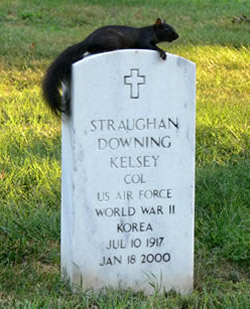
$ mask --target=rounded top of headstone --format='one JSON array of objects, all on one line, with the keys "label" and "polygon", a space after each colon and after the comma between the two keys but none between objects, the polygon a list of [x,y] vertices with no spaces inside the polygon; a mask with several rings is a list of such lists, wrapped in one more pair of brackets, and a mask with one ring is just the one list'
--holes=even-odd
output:
[{"label": "rounded top of headstone", "polygon": [[195,63],[181,56],[166,52],[167,57],[166,60],[161,59],[158,52],[157,51],[140,49],[120,49],[122,50],[118,50],[107,52],[95,54],[89,54],[79,61],[74,64],[75,65],[86,62],[91,61],[108,59],[112,58],[115,62],[119,59],[123,60],[121,61],[126,61],[127,58],[131,58],[132,57],[135,59],[142,58],[146,60],[144,61],[152,61],[156,63],[166,63],[174,61],[175,62],[176,61],[178,66],[190,65],[195,66]]}]

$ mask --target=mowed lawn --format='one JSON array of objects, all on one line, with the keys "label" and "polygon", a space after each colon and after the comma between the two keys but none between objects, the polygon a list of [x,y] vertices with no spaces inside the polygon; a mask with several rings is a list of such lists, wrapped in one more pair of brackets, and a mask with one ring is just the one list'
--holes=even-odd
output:
[{"label": "mowed lawn", "polygon": [[[1,0],[0,5],[0,174],[0,308],[249,308],[250,272],[250,73],[250,6],[248,1],[197,0],[189,1],[167,1],[131,0],[125,1],[43,0]],[[152,24],[158,16],[165,18],[167,22],[176,28],[181,38],[171,44],[160,44],[166,51],[180,55],[195,62],[197,66],[196,178],[195,255],[195,284],[193,293],[184,297],[172,291],[164,295],[155,294],[149,297],[129,291],[118,291],[106,290],[99,294],[91,292],[72,294],[68,283],[60,279],[60,237],[61,123],[47,108],[42,100],[40,86],[45,71],[51,61],[66,47],[82,40],[94,29],[109,24],[123,24],[138,27]]]}]

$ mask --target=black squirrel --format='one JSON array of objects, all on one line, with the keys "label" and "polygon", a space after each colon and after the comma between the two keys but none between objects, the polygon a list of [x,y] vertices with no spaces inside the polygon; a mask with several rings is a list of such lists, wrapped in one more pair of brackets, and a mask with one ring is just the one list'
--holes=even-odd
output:
[{"label": "black squirrel", "polygon": [[42,93],[46,102],[54,113],[58,115],[62,112],[69,115],[70,113],[70,98],[66,99],[64,104],[59,90],[60,90],[62,83],[70,85],[71,75],[71,68],[73,63],[78,61],[83,58],[86,53],[92,54],[121,49],[146,49],[155,50],[159,52],[161,59],[166,60],[166,53],[155,45],[161,42],[171,42],[177,39],[178,35],[172,26],[167,24],[158,17],[154,25],[140,28],[136,28],[127,26],[105,26],[98,29],[93,32],[83,41],[69,47],[62,52],[49,67],[44,78],[42,85]]}]

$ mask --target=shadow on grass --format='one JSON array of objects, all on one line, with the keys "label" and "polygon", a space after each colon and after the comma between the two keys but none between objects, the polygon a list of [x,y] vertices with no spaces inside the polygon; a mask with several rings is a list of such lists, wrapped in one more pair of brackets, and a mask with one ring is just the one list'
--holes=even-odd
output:
[{"label": "shadow on grass", "polygon": [[230,261],[237,262],[247,262],[249,258],[249,198],[250,194],[249,179],[250,161],[246,159],[239,159],[236,161],[221,165],[212,163],[204,167],[197,167],[196,174],[196,221],[195,228],[197,241],[196,246],[207,250],[213,255],[219,256]]}]

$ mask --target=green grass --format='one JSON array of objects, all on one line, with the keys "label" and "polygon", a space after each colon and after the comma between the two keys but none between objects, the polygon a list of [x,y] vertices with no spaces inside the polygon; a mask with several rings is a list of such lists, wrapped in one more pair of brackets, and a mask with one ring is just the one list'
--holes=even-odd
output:
[{"label": "green grass", "polygon": [[[250,38],[250,23],[232,23],[232,18],[244,14],[250,18],[249,1],[201,1],[197,0],[189,1],[131,1],[76,1],[0,0],[0,67],[1,71],[0,88],[0,269],[0,308],[245,308],[249,308],[250,242],[250,218],[249,214],[250,186]],[[148,297],[128,291],[106,291],[102,294],[84,293],[72,294],[67,283],[60,280],[60,256],[60,121],[53,117],[42,101],[40,93],[40,83],[47,66],[59,52],[69,45],[82,40],[88,33],[105,24],[124,24],[138,26],[152,24],[157,16],[162,16],[179,31],[180,39],[170,45],[162,44],[162,48],[194,61],[197,65],[197,120],[196,173],[195,286],[193,293],[183,297],[171,291],[166,297],[158,294]]]}]

